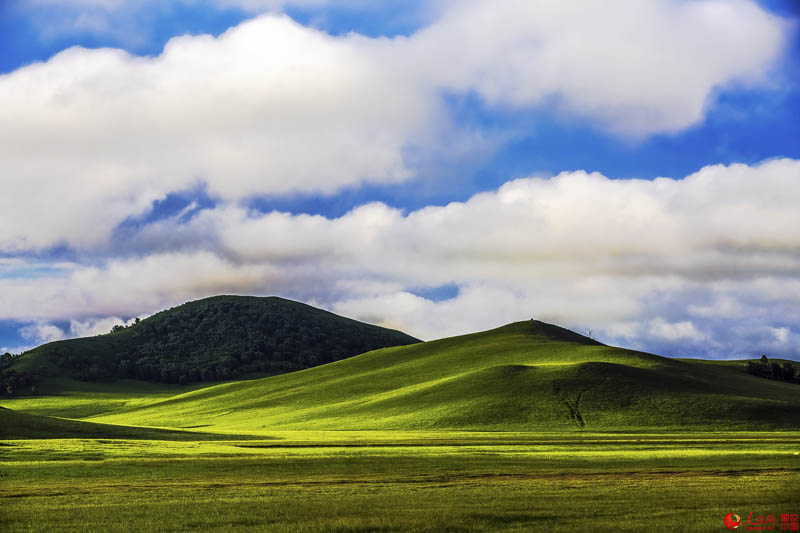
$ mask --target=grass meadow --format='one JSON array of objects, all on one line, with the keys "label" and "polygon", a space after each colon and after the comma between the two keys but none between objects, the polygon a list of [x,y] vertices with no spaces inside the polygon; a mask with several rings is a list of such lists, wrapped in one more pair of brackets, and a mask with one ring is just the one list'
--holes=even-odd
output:
[{"label": "grass meadow", "polygon": [[724,514],[776,514],[800,511],[800,432],[746,433],[635,434],[460,432],[323,432],[286,431],[245,440],[184,440],[64,439],[8,440],[0,442],[0,530],[7,531],[584,531],[722,531]]}]

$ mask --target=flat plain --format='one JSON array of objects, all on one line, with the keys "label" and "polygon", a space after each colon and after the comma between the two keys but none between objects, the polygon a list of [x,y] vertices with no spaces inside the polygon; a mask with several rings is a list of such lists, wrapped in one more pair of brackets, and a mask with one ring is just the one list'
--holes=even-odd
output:
[{"label": "flat plain", "polygon": [[112,439],[10,440],[0,445],[0,524],[4,531],[494,531],[721,531],[723,516],[732,511],[740,515],[796,512],[800,503],[800,432],[657,435],[644,434],[425,432],[288,432],[242,440],[165,441]]}]

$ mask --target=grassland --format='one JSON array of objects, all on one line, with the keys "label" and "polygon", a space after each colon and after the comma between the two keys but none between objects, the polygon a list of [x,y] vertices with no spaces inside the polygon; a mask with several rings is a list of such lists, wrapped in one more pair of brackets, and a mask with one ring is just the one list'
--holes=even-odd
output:
[{"label": "grassland", "polygon": [[725,513],[780,513],[798,509],[800,433],[651,435],[412,432],[278,432],[267,440],[214,442],[178,442],[87,439],[6,441],[0,448],[0,529],[7,531],[462,531],[720,531]]},{"label": "grassland", "polygon": [[2,404],[17,411],[0,410],[0,443],[0,531],[722,531],[722,516],[800,512],[800,386],[747,375],[743,362],[714,363],[672,359],[602,345],[563,329],[530,320],[477,334],[373,352],[290,374],[189,390],[132,381],[86,385],[61,378],[50,382],[47,396],[14,398]]}]

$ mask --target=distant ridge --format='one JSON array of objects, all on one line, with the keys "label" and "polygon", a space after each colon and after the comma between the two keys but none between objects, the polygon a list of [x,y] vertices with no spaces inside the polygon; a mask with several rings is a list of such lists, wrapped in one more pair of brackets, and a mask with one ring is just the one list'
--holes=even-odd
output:
[{"label": "distant ridge", "polygon": [[420,341],[404,333],[356,321],[301,303],[276,297],[216,296],[187,303],[158,313],[127,328],[121,328],[108,334],[93,337],[52,342],[25,353],[12,364],[10,370],[51,377],[62,376],[88,381],[109,380],[125,378],[170,383],[229,380],[248,374],[278,374],[308,368],[381,348],[415,343]]}]

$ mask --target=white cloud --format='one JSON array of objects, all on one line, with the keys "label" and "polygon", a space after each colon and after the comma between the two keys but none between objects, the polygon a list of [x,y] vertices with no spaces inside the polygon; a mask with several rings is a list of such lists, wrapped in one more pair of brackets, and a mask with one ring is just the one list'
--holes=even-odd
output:
[{"label": "white cloud", "polygon": [[[363,205],[338,218],[280,213],[263,214],[228,205],[202,210],[187,222],[174,218],[146,225],[126,243],[141,255],[115,259],[94,267],[75,266],[66,274],[0,280],[0,292],[9,304],[0,310],[0,318],[48,319],[148,313],[195,298],[219,293],[276,294],[308,300],[354,317],[399,328],[426,339],[483,329],[533,317],[583,330],[591,327],[599,338],[641,348],[689,355],[704,350],[723,356],[767,349],[796,356],[798,344],[790,342],[800,331],[800,210],[800,160],[775,160],[755,166],[737,165],[707,167],[683,179],[613,180],[596,173],[570,172],[551,178],[519,179],[463,202],[406,213],[379,203]],[[438,302],[413,295],[410,288],[457,284],[458,296]],[[167,235],[171,252],[146,252],[160,249]],[[788,330],[776,335],[775,323]]]},{"label": "white cloud", "polygon": [[772,331],[777,342],[782,344],[786,344],[789,338],[790,330],[784,326],[779,328],[772,328]]},{"label": "white cloud", "polygon": [[[591,120],[619,134],[640,135],[680,130],[701,121],[715,91],[734,83],[758,83],[781,51],[786,25],[748,1],[646,2],[508,2],[468,1],[448,4],[439,20],[409,37],[375,39],[353,34],[337,37],[301,25],[282,15],[265,15],[238,25],[220,36],[186,36],[172,39],[158,57],[136,57],[120,50],[71,48],[46,61],[0,76],[0,123],[14,126],[0,129],[0,228],[0,250],[37,250],[60,244],[81,248],[103,246],[119,222],[141,213],[169,193],[205,184],[213,197],[230,203],[259,195],[302,191],[324,193],[367,182],[399,182],[415,174],[407,156],[411,147],[436,152],[459,135],[451,135],[442,92],[475,92],[495,107],[530,108],[545,105]],[[87,1],[75,5],[113,11],[123,3]]]},{"label": "white cloud", "polygon": [[[23,352],[45,343],[73,338],[94,336],[108,333],[116,326],[129,326],[135,323],[137,316],[126,321],[116,316],[106,316],[89,318],[82,320],[70,320],[69,326],[66,330],[54,324],[41,321],[27,325],[19,329],[20,337],[33,344],[22,346],[17,346],[12,348],[4,347],[0,348],[0,353],[8,352],[19,353]],[[143,315],[137,318],[144,318],[148,315]]]},{"label": "white cloud", "polygon": [[[236,262],[293,265],[315,262],[321,257],[355,262],[375,275],[396,276],[422,284],[444,284],[452,279],[479,280],[487,276],[516,281],[528,278],[527,266],[535,265],[537,272],[568,280],[578,275],[641,277],[679,276],[697,280],[746,278],[753,275],[790,276],[797,272],[800,237],[794,229],[800,222],[796,207],[800,194],[800,161],[776,160],[756,166],[739,165],[707,167],[684,179],[614,180],[597,173],[569,172],[550,179],[532,178],[510,181],[494,192],[478,194],[466,202],[426,208],[406,214],[380,203],[365,204],[337,219],[274,212],[263,215],[232,206],[202,211],[185,224],[178,224],[174,219],[149,225],[131,240],[131,246],[146,249],[153,246],[167,234],[177,249],[199,242],[211,243]],[[446,272],[433,267],[443,264],[448,266]]]},{"label": "white cloud", "polygon": [[39,344],[32,344],[30,345],[25,344],[21,345],[6,346],[0,347],[0,354],[10,353],[13,354],[20,354],[25,352],[36,347]]},{"label": "white cloud", "polygon": [[685,321],[670,323],[661,318],[657,318],[650,322],[649,333],[654,337],[670,341],[690,340],[701,341],[706,337],[703,333],[697,329],[693,323],[689,321]]},{"label": "white cloud", "polygon": [[135,321],[135,317],[127,321],[115,316],[107,316],[87,319],[82,321],[76,320],[71,320],[68,333],[69,338],[94,336],[109,333],[114,326],[131,326]]},{"label": "white cloud", "polygon": [[45,323],[37,323],[20,328],[20,334],[26,341],[30,341],[39,344],[61,340],[67,337],[63,330],[54,325]]},{"label": "white cloud", "polygon": [[[273,279],[279,279],[282,274],[269,265],[237,265],[213,253],[200,251],[189,253],[162,253],[134,259],[116,259],[107,261],[104,265],[77,267],[68,274],[56,277],[42,276],[25,279],[0,279],[0,292],[9,304],[0,311],[0,318],[17,317],[21,320],[52,319],[75,317],[82,319],[100,316],[141,316],[204,294],[245,293],[267,285]],[[10,304],[24,304],[14,311]]]},{"label": "white cloud", "polygon": [[[390,2],[367,0],[139,0],[135,1],[117,0],[3,0],[5,9],[24,16],[35,31],[40,40],[54,42],[63,41],[65,37],[82,37],[88,34],[102,42],[112,43],[130,50],[151,50],[154,43],[159,42],[162,32],[177,16],[191,24],[193,18],[208,19],[218,14],[220,18],[252,16],[263,13],[298,9],[310,14],[314,27],[319,22],[324,22],[326,10],[358,11],[362,16],[366,13],[372,16],[391,6]],[[421,24],[421,20],[430,18],[429,12],[437,12],[439,0],[413,10],[405,9],[402,18]],[[399,17],[393,13],[395,20]]]},{"label": "white cloud", "polygon": [[553,105],[578,116],[596,120],[615,133],[637,136],[678,131],[701,121],[713,97],[713,90],[734,82],[747,83],[761,82],[785,42],[786,24],[749,1],[697,1],[653,0],[635,3],[628,0],[536,2],[526,0],[470,1],[454,2],[443,18],[414,37],[412,44],[417,50],[410,61],[422,61],[439,85],[459,91],[474,90],[492,104],[522,108],[544,104]]},{"label": "white cloud", "polygon": [[[301,26],[282,16],[265,16],[243,24],[216,39],[208,36],[174,38],[158,58],[137,58],[117,50],[68,49],[49,60],[0,77],[0,123],[16,125],[0,131],[0,156],[5,194],[0,199],[0,249],[35,249],[63,241],[77,247],[101,243],[119,222],[148,208],[154,200],[203,181],[211,194],[224,199],[238,199],[255,194],[303,190],[327,192],[365,180],[398,181],[409,176],[401,154],[409,138],[435,114],[435,104],[366,53],[359,37],[334,38]],[[37,212],[36,220],[28,220],[24,213]]]}]

